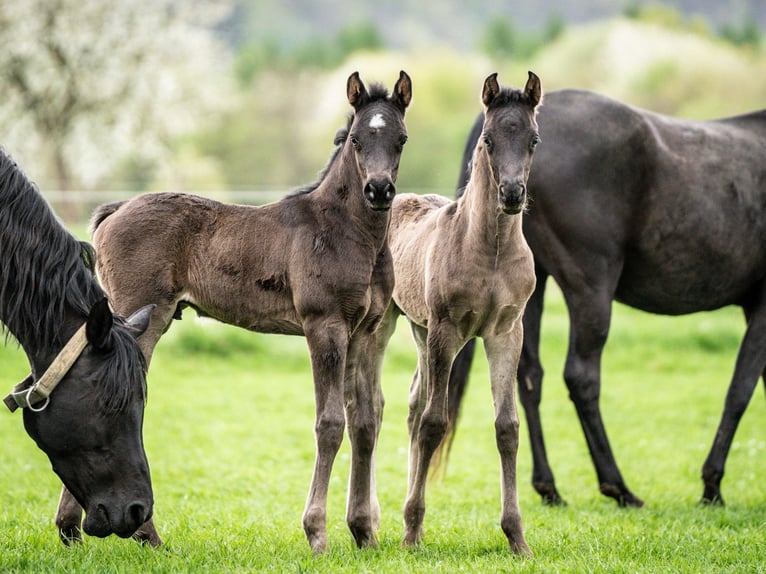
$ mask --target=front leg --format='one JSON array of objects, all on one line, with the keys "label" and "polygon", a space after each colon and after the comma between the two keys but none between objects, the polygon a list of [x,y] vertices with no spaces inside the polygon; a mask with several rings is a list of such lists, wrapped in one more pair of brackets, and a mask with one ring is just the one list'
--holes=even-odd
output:
[{"label": "front leg", "polygon": [[484,338],[484,342],[490,369],[490,380],[494,406],[496,437],[497,446],[501,461],[501,494],[502,498],[501,525],[513,552],[520,555],[532,555],[524,536],[518,497],[517,472],[517,455],[519,439],[519,420],[515,394],[515,383],[523,336],[523,328],[520,318],[509,334]]},{"label": "front leg", "polygon": [[372,500],[374,484],[374,454],[382,411],[382,396],[375,373],[375,335],[366,332],[353,335],[348,351],[344,389],[347,429],[351,445],[351,465],[349,478],[346,520],[358,547],[375,546],[377,526],[374,522],[379,522],[379,509],[375,501],[377,518],[374,514]]},{"label": "front leg", "polygon": [[316,455],[314,469],[303,518],[304,531],[313,553],[323,553],[327,546],[326,519],[326,506],[331,470],[342,441],[345,423],[343,401],[343,381],[348,343],[348,334],[345,324],[339,322],[334,324],[325,318],[318,318],[303,324],[310,352],[314,382],[316,410],[315,428],[316,444]]},{"label": "front leg", "polygon": [[56,514],[55,521],[60,539],[64,544],[68,546],[73,543],[82,542],[81,528],[83,509],[66,487],[62,485],[62,489]]}]

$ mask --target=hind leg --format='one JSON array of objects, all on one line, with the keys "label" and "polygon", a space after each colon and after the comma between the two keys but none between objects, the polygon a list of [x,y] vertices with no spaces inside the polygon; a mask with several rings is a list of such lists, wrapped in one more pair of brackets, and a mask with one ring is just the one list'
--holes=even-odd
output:
[{"label": "hind leg", "polygon": [[702,468],[702,476],[704,487],[701,504],[724,504],[719,485],[724,475],[725,462],[737,428],[757,384],[759,376],[763,374],[766,363],[766,304],[761,304],[757,309],[748,311],[748,326],[739,350],[732,379],[727,393],[723,412],[712,447]]},{"label": "hind leg", "polygon": [[[417,433],[411,433],[410,444],[411,457],[415,457],[414,466],[410,470],[408,494],[404,509],[404,520],[405,524],[404,543],[408,547],[418,543],[422,537],[425,512],[425,491],[429,468],[434,453],[446,434],[448,422],[448,383],[452,362],[461,345],[455,329],[450,325],[433,318],[429,323],[427,339],[427,355],[424,371],[420,370],[421,360],[419,362],[420,379],[418,387],[423,388],[423,371],[427,373],[426,382],[425,404],[419,422],[412,424]],[[422,355],[419,344],[419,355]]]},{"label": "hind leg", "polygon": [[570,340],[565,367],[564,378],[582,426],[598,478],[601,493],[616,500],[619,506],[643,506],[643,501],[634,495],[626,486],[618,467],[608,440],[600,410],[600,369],[602,352],[607,339],[611,314],[611,294],[604,290],[569,293],[565,290],[570,317]]},{"label": "hind leg", "polygon": [[544,441],[540,411],[543,376],[544,372],[539,355],[541,323],[547,274],[538,267],[536,288],[526,306],[523,317],[524,337],[518,371],[518,385],[520,402],[525,412],[530,440],[533,460],[532,485],[541,496],[544,503],[550,505],[566,504],[557,490],[553,473],[549,464]]}]

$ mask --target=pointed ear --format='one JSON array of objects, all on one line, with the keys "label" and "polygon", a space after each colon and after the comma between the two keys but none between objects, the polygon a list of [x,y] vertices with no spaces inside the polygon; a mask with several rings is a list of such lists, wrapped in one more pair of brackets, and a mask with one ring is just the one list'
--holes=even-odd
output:
[{"label": "pointed ear", "polygon": [[126,321],[127,326],[134,337],[137,338],[146,331],[149,325],[151,317],[156,305],[152,304],[140,308],[128,317]]},{"label": "pointed ear", "polygon": [[88,342],[94,347],[101,350],[105,350],[110,343],[110,336],[113,325],[113,316],[107,299],[103,298],[92,306],[86,325],[86,334]]},{"label": "pointed ear", "polygon": [[412,89],[411,80],[407,73],[404,70],[400,71],[400,76],[394,87],[392,99],[393,103],[404,113],[411,101],[412,95]]},{"label": "pointed ear", "polygon": [[359,76],[359,72],[354,72],[349,77],[347,81],[347,93],[348,101],[356,111],[368,101],[368,94],[364,85]]},{"label": "pointed ear", "polygon": [[497,81],[497,73],[494,73],[486,78],[482,91],[482,102],[487,109],[500,93],[500,87]]},{"label": "pointed ear", "polygon": [[528,71],[528,80],[524,90],[524,94],[534,109],[539,104],[542,99],[542,93],[541,82],[538,76],[531,71]]}]

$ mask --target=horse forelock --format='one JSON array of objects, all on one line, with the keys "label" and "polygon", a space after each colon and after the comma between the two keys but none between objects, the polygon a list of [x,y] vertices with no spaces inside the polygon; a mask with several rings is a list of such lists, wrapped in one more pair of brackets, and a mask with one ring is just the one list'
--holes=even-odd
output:
[{"label": "horse forelock", "polygon": [[508,87],[502,87],[499,94],[493,99],[488,109],[490,110],[518,103],[533,106],[532,102],[526,94],[521,90]]},{"label": "horse forelock", "polygon": [[[68,314],[80,315],[84,323],[93,305],[105,296],[93,273],[95,253],[91,245],[78,240],[62,226],[37,188],[10,157],[0,148],[0,274],[0,330],[7,338],[12,336],[29,351],[53,350],[63,346],[62,329]],[[116,360],[102,360],[95,374],[106,384],[98,385],[104,403],[115,409],[123,408],[135,389],[142,389],[138,378],[145,380],[143,357],[126,327],[113,328],[113,351]]]}]

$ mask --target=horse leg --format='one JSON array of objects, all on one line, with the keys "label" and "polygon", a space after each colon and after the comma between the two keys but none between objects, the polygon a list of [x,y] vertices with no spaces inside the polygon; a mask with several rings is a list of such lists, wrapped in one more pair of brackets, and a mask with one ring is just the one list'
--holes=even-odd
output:
[{"label": "horse leg", "polygon": [[81,526],[83,509],[68,490],[66,486],[62,486],[62,489],[56,514],[55,521],[60,539],[65,545],[69,546],[70,544],[82,541]]},{"label": "horse leg", "polygon": [[412,489],[419,459],[418,438],[420,423],[426,402],[427,384],[427,339],[428,330],[410,322],[411,331],[415,342],[418,356],[418,363],[410,384],[407,425],[409,438],[408,465],[407,492],[409,493]]},{"label": "horse leg", "polygon": [[[404,509],[404,521],[405,525],[404,542],[406,546],[416,545],[422,537],[423,532],[422,527],[425,514],[425,488],[432,456],[446,434],[448,423],[448,383],[452,362],[460,347],[456,331],[450,325],[432,318],[429,322],[427,339],[426,384],[427,391],[425,405],[420,418],[416,437],[417,449],[417,461],[411,472],[409,489]],[[422,387],[422,370],[420,385]],[[411,437],[411,454],[413,441]]]},{"label": "horse leg", "polygon": [[724,475],[725,462],[737,428],[755,389],[759,378],[764,372],[766,365],[766,302],[761,302],[756,309],[746,311],[748,326],[739,349],[731,382],[728,389],[721,419],[710,451],[702,467],[702,476],[704,487],[701,504],[724,504],[719,485]]},{"label": "horse leg", "polygon": [[524,536],[518,497],[517,476],[517,457],[519,438],[519,421],[515,393],[515,381],[524,333],[520,319],[508,335],[495,337],[485,337],[485,345],[490,371],[490,380],[494,406],[496,441],[501,461],[501,485],[502,503],[501,526],[508,539],[512,552],[521,555],[532,555]]},{"label": "horse leg", "polygon": [[534,488],[541,496],[544,504],[551,505],[566,504],[556,489],[554,477],[548,461],[544,440],[539,407],[541,401],[543,376],[544,372],[539,355],[541,327],[546,280],[549,276],[538,266],[536,288],[526,306],[523,317],[524,334],[520,361],[518,367],[518,385],[520,402],[525,411],[533,459],[532,484]]},{"label": "horse leg", "polygon": [[346,374],[344,384],[344,401],[346,412],[347,430],[351,446],[351,465],[348,488],[346,520],[358,547],[376,546],[371,495],[374,485],[374,451],[378,433],[378,423],[381,417],[379,403],[380,389],[376,387],[378,381],[375,375],[376,344],[374,334],[370,335],[364,328],[364,333],[352,337],[346,362]]},{"label": "horse leg", "polygon": [[599,481],[601,493],[616,500],[619,506],[643,506],[643,501],[630,492],[623,480],[609,443],[599,408],[600,388],[600,371],[601,355],[607,339],[611,313],[611,295],[607,292],[602,291],[596,293],[576,294],[566,298],[570,316],[570,341],[565,367],[564,378],[582,426]]},{"label": "horse leg", "polygon": [[304,531],[313,553],[323,553],[327,546],[326,519],[326,502],[332,465],[342,442],[345,423],[343,400],[343,381],[348,343],[348,337],[346,325],[342,323],[330,324],[323,316],[304,323],[304,331],[309,346],[314,382],[316,410],[315,428],[316,444],[316,456],[312,479],[302,520]]}]

